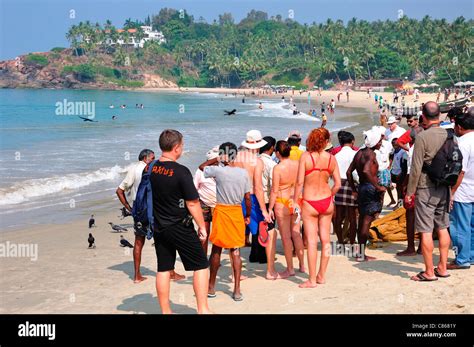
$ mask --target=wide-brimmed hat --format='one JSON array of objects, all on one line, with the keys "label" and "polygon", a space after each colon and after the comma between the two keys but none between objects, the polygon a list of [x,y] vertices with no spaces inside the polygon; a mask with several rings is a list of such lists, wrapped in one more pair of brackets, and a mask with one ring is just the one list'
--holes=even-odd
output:
[{"label": "wide-brimmed hat", "polygon": [[269,238],[268,227],[268,223],[265,221],[261,221],[259,224],[259,231],[258,240],[259,244],[263,247],[267,247],[267,244],[268,246],[270,240]]},{"label": "wide-brimmed hat", "polygon": [[263,140],[261,132],[257,130],[251,130],[247,132],[246,136],[246,140],[241,143],[242,146],[247,148],[250,149],[258,149],[266,145],[267,141]]}]

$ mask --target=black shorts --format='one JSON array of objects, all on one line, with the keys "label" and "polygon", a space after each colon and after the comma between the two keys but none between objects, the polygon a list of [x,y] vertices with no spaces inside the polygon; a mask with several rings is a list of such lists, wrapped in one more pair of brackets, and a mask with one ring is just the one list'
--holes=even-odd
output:
[{"label": "black shorts", "polygon": [[361,183],[358,188],[358,203],[359,213],[363,215],[367,215],[371,216],[382,211],[382,203],[381,199],[382,197],[381,192],[377,191],[373,185],[369,183]]},{"label": "black shorts", "polygon": [[391,181],[396,184],[403,184],[403,183],[405,179],[405,175],[406,174],[402,173],[398,175],[391,174]]},{"label": "black shorts", "polygon": [[189,227],[179,223],[162,229],[158,232],[154,232],[155,249],[157,257],[158,267],[158,272],[164,272],[174,270],[176,259],[176,252],[178,252],[182,262],[186,271],[195,271],[208,268],[209,264],[198,236],[192,223]]}]

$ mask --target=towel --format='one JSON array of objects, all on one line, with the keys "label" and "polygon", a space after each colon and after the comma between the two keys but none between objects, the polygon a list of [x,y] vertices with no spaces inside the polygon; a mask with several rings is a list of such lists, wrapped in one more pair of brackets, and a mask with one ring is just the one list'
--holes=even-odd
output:
[{"label": "towel", "polygon": [[371,148],[375,147],[377,144],[381,139],[381,135],[379,131],[371,129],[363,132],[364,136],[364,143],[366,147]]}]

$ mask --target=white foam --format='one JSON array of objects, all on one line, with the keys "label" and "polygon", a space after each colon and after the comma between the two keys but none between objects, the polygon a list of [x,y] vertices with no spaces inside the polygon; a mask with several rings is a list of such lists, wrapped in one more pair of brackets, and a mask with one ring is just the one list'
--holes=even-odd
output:
[{"label": "white foam", "polygon": [[[251,117],[279,118],[284,118],[289,119],[310,121],[313,122],[320,121],[320,119],[308,115],[304,113],[301,113],[297,115],[293,115],[293,111],[289,109],[289,104],[286,102],[262,102],[263,109],[258,109],[257,105],[254,109],[244,111],[239,113],[243,114],[247,114]],[[253,104],[252,102],[248,104]]]},{"label": "white foam", "polygon": [[32,179],[17,183],[9,188],[0,190],[0,206],[19,204],[32,198],[61,192],[70,190],[74,190],[102,181],[109,180],[113,180],[121,176],[128,169],[115,165],[114,167],[108,168],[101,168],[95,171],[82,173],[74,173],[63,176],[59,176],[37,179]]}]

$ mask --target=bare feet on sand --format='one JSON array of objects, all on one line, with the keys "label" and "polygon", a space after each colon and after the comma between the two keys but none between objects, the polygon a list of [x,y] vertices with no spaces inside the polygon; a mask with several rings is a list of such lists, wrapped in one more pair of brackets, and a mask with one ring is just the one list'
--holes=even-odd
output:
[{"label": "bare feet on sand", "polygon": [[170,276],[170,279],[174,281],[177,281],[182,280],[186,278],[184,275],[181,275],[173,271]]},{"label": "bare feet on sand", "polygon": [[299,288],[315,288],[317,287],[317,283],[314,283],[309,280],[304,282],[299,285]]},{"label": "bare feet on sand", "polygon": [[136,276],[133,282],[136,283],[134,284],[140,283],[146,280],[147,278],[148,277],[144,277],[140,275],[139,275],[137,276]]},{"label": "bare feet on sand", "polygon": [[[240,277],[240,281],[242,281],[248,279],[248,277],[244,275],[241,275]],[[235,277],[231,276],[231,282],[234,283],[234,278]]]},{"label": "bare feet on sand", "polygon": [[295,273],[293,269],[293,271],[289,271],[288,269],[280,273],[278,273],[278,275],[277,279],[285,279],[291,276],[295,276]]},{"label": "bare feet on sand", "polygon": [[376,258],[374,257],[369,256],[365,255],[366,256],[358,257],[357,256],[356,261],[359,262],[364,262],[376,260]]},{"label": "bare feet on sand", "polygon": [[319,275],[318,275],[316,279],[317,284],[325,284],[326,282],[324,277]]},{"label": "bare feet on sand", "polygon": [[278,279],[278,273],[276,272],[273,273],[267,272],[266,276],[264,277],[268,280],[274,280]]}]

